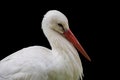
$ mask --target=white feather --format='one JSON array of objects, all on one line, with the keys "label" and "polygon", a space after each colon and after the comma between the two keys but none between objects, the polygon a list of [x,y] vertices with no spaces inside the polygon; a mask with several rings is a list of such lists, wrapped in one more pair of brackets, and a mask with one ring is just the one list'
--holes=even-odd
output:
[{"label": "white feather", "polygon": [[[53,29],[47,28],[50,26],[49,23],[48,23],[51,18],[44,17],[42,24],[42,28],[47,38],[50,43],[52,50],[46,48],[41,46],[34,46],[26,48],[25,48],[14,53],[0,61],[0,80],[78,80],[80,76],[81,80],[82,79],[83,71],[82,66],[78,53],[71,43],[65,39],[62,35],[57,33],[58,32],[51,30]],[[64,25],[68,26],[66,17],[61,13],[57,11],[53,11],[52,14],[58,13],[57,17],[59,14],[61,18],[63,19],[61,20],[65,20],[66,24]],[[48,15],[47,13],[46,15]],[[66,28],[68,28],[67,26]],[[45,19],[46,18],[46,21]]]}]

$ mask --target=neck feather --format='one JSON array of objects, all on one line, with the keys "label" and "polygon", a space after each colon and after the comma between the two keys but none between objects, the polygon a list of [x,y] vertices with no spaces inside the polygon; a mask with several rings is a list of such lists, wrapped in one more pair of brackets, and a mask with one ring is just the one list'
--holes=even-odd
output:
[{"label": "neck feather", "polygon": [[53,51],[57,51],[58,54],[66,59],[66,58],[69,59],[69,60],[75,69],[76,67],[78,71],[79,74],[80,72],[80,77],[83,73],[82,64],[77,51],[73,45],[62,35],[55,31],[50,29],[48,29],[45,31],[44,32],[51,46],[52,50]]}]

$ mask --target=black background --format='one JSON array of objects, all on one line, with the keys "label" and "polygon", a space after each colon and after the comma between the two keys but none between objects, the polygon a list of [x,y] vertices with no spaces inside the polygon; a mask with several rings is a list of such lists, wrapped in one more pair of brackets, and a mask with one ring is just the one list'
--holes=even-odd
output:
[{"label": "black background", "polygon": [[87,61],[84,57],[80,55],[83,64],[84,74],[84,80],[103,80],[103,77],[105,80],[105,76],[107,79],[110,77],[106,77],[106,72],[111,72],[112,74],[112,69],[108,69],[109,67],[104,65],[108,65],[109,61],[110,53],[108,58],[108,53],[106,53],[106,46],[108,43],[106,39],[109,35],[108,35],[107,31],[109,32],[110,31],[105,29],[108,27],[109,21],[107,20],[111,19],[109,17],[110,14],[107,12],[109,9],[109,7],[103,7],[103,5],[93,4],[89,4],[85,4],[76,8],[59,8],[53,7],[55,8],[49,8],[49,5],[46,9],[44,6],[44,8],[38,5],[19,5],[15,5],[3,6],[3,8],[1,12],[2,13],[1,17],[2,17],[0,33],[1,31],[1,39],[0,43],[1,47],[0,60],[13,53],[25,47],[27,47],[37,45],[44,46],[50,48],[50,46],[41,29],[41,22],[44,14],[49,10],[58,10],[65,14],[67,16],[69,23],[69,25],[72,31],[84,48],[88,54],[91,58],[92,61],[91,62]]}]

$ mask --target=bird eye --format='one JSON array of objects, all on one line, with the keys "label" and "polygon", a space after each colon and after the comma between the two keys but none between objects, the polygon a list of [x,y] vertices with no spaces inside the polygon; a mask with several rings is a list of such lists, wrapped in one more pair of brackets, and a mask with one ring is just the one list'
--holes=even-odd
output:
[{"label": "bird eye", "polygon": [[63,25],[59,23],[57,24],[61,27],[63,27]]},{"label": "bird eye", "polygon": [[64,28],[62,24],[58,23],[58,26],[62,28],[64,31]]}]

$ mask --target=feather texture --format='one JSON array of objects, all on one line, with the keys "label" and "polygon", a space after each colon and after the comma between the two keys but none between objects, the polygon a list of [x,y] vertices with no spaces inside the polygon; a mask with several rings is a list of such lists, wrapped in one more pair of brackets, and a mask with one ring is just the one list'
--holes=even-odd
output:
[{"label": "feather texture", "polygon": [[[60,22],[65,25],[64,26],[65,30],[68,29],[68,22],[65,16],[61,13],[57,11],[52,11],[54,12],[51,12],[50,16],[48,15],[49,11],[43,19],[42,24],[42,28],[44,33],[48,40],[50,44],[52,49],[51,50],[41,46],[33,46],[26,48],[20,50],[12,54],[0,61],[0,80],[78,80],[80,76],[80,79],[82,80],[83,72],[82,64],[77,51],[75,47],[72,44],[72,43],[67,40],[62,34],[64,30],[60,30],[62,29],[58,27],[60,26],[55,27],[55,23]],[[56,19],[57,21],[57,22],[55,21]]]}]

